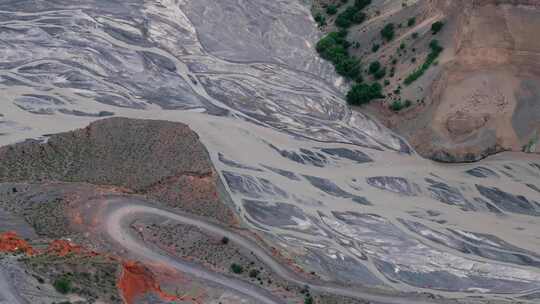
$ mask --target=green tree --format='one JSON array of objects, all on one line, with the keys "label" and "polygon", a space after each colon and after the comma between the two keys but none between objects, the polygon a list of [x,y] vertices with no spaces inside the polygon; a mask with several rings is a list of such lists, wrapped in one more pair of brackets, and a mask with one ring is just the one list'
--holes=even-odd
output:
[{"label": "green tree", "polygon": [[332,15],[336,14],[337,12],[337,6],[332,4],[330,4],[326,9],[327,14]]},{"label": "green tree", "polygon": [[441,21],[436,21],[438,22],[433,23],[431,27],[431,32],[432,30],[433,35],[435,35],[439,32],[441,31],[444,26],[444,23]]},{"label": "green tree", "polygon": [[380,62],[378,61],[373,61],[369,66],[369,70],[368,68],[369,74],[374,74],[380,70],[382,66]]},{"label": "green tree", "polygon": [[326,20],[325,16],[324,16],[319,12],[315,14],[314,19],[320,27],[325,26],[326,24]]},{"label": "green tree", "polygon": [[375,79],[379,80],[384,78],[386,75],[386,68],[382,68],[380,69],[376,72],[373,74],[375,78]]},{"label": "green tree", "polygon": [[381,31],[381,36],[387,41],[389,41],[393,39],[395,35],[395,27],[393,23],[388,23]]},{"label": "green tree", "polygon": [[429,46],[433,53],[434,52],[438,53],[442,52],[443,48],[440,46],[439,41],[434,39],[430,42]]},{"label": "green tree", "polygon": [[345,57],[338,61],[335,66],[336,70],[337,73],[347,78],[351,79],[355,79],[360,75],[361,69],[360,63],[358,59],[351,57]]},{"label": "green tree", "polygon": [[54,287],[59,293],[66,294],[70,292],[72,288],[72,284],[70,279],[66,276],[62,276],[54,281],[53,285]]}]

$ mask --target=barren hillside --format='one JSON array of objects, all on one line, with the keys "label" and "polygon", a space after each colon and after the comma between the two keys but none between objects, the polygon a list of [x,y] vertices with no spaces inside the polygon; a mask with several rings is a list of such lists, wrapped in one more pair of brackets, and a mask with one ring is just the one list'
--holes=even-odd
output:
[{"label": "barren hillside", "polygon": [[[535,152],[540,122],[540,40],[536,39],[540,26],[540,2],[528,0],[463,0],[375,1],[365,9],[366,21],[349,28],[347,38],[351,45],[348,52],[361,61],[364,71],[364,83],[377,82],[382,85],[384,98],[362,108],[375,115],[396,131],[406,137],[420,153],[427,157],[443,161],[468,161],[477,160],[489,154],[505,150]],[[328,16],[323,31],[339,31],[333,22],[348,4],[342,4],[334,16]],[[433,40],[443,49],[425,69],[419,73],[433,52],[431,47]],[[323,1],[315,5],[314,12],[322,11],[332,3],[341,1]],[[393,25],[393,37],[385,40],[382,31],[388,25]],[[371,70],[372,62],[379,62],[382,70],[378,75]],[[434,33],[433,28],[438,21],[443,25],[440,31]]]}]

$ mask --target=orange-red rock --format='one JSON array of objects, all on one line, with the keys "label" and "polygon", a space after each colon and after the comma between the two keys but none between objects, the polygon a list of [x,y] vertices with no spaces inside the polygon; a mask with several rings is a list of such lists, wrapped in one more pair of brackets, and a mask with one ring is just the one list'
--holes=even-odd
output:
[{"label": "orange-red rock", "polygon": [[29,255],[33,255],[35,252],[31,246],[25,241],[20,238],[15,232],[10,231],[0,234],[0,252],[16,252],[21,251]]},{"label": "orange-red rock", "polygon": [[118,285],[126,304],[132,304],[136,298],[150,292],[153,292],[160,296],[163,300],[172,301],[179,300],[177,296],[170,295],[162,291],[154,275],[147,267],[140,263],[136,262],[125,262],[123,265],[123,270]]},{"label": "orange-red rock", "polygon": [[74,244],[66,240],[53,240],[49,245],[47,249],[48,254],[49,253],[53,253],[61,257],[65,256],[71,253],[81,253],[82,251],[82,247]]}]

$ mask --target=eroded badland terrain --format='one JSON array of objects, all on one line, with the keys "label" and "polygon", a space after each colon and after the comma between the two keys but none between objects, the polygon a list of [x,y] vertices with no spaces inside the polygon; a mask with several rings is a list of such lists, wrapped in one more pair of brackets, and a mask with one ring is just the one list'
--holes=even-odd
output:
[{"label": "eroded badland terrain", "polygon": [[0,8],[0,304],[67,303],[162,303],[447,304],[538,303],[540,299],[540,157],[535,153],[539,119],[540,5],[534,0],[453,1],[319,0],[312,3],[293,0],[123,0],[0,1]]}]

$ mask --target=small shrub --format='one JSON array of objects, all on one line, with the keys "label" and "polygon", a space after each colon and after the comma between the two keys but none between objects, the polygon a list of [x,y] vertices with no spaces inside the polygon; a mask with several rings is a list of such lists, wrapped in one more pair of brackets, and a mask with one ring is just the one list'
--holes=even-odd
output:
[{"label": "small shrub", "polygon": [[236,274],[240,274],[243,273],[244,270],[242,266],[235,263],[234,263],[232,264],[231,265],[231,271]]},{"label": "small shrub", "polygon": [[411,106],[412,105],[412,101],[410,100],[406,100],[405,103],[405,107],[407,107],[407,108]]},{"label": "small shrub", "polygon": [[374,44],[372,47],[372,52],[374,53],[378,51],[380,47],[380,45],[378,44]]},{"label": "small shrub", "polygon": [[416,24],[416,18],[414,17],[410,17],[412,18],[409,18],[407,22],[407,26],[410,27]]},{"label": "small shrub", "polygon": [[221,244],[226,245],[229,243],[229,238],[227,237],[223,237],[221,240]]},{"label": "small shrub", "polygon": [[251,278],[255,278],[259,276],[260,272],[260,271],[256,269],[252,269],[251,271],[250,269],[249,276]]}]

